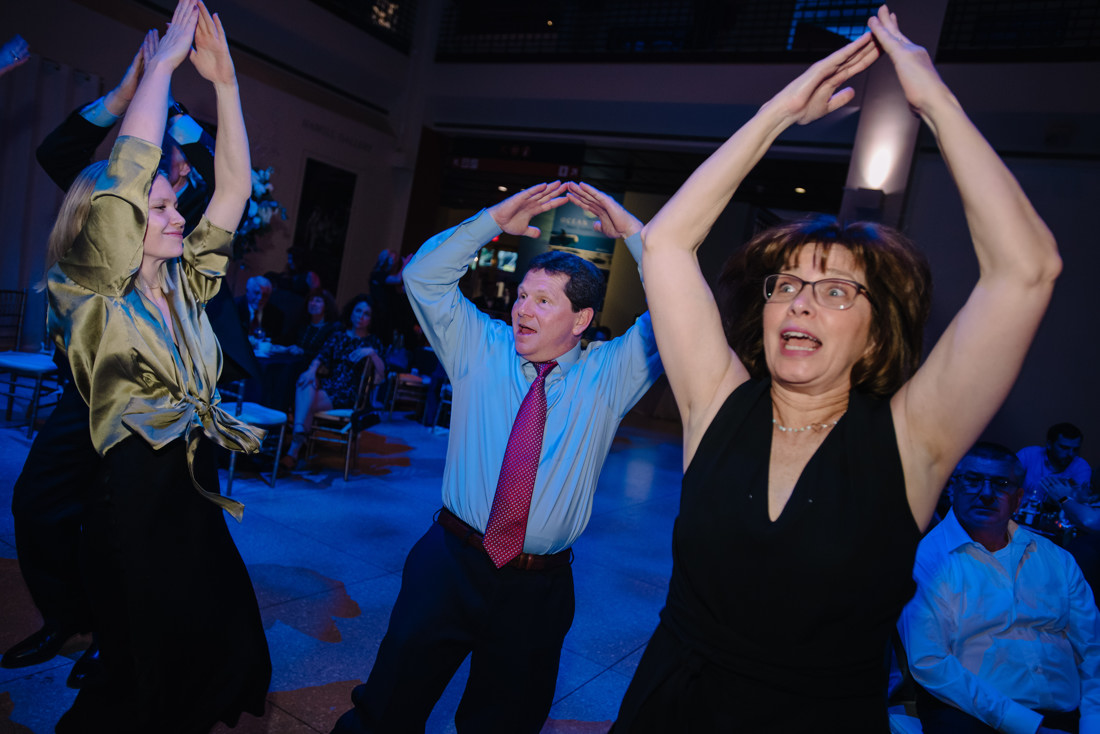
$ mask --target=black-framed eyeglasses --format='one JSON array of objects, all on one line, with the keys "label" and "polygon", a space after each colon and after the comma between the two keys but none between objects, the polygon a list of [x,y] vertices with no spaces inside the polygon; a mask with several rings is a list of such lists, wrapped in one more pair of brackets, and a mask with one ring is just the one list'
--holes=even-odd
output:
[{"label": "black-framed eyeglasses", "polygon": [[984,474],[975,472],[962,472],[952,476],[952,480],[962,489],[969,493],[978,493],[987,485],[996,492],[1003,495],[1013,494],[1018,488],[1014,482],[1008,477]]},{"label": "black-framed eyeglasses", "polygon": [[810,282],[790,274],[782,273],[767,276],[764,281],[764,296],[768,303],[785,303],[793,301],[806,285],[810,286],[816,302],[823,307],[838,310],[844,310],[852,307],[857,297],[862,293],[870,300],[869,292],[865,286],[855,281],[835,278],[831,278]]}]

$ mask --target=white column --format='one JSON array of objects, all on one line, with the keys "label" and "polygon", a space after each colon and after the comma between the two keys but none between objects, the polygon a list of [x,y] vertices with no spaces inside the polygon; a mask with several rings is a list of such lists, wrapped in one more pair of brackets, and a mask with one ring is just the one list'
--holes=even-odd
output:
[{"label": "white column", "polygon": [[[888,59],[882,57],[866,73],[859,119],[841,209],[841,218],[849,220],[870,219],[896,227],[899,222],[907,183],[921,121],[909,108],[894,70]],[[934,59],[948,0],[893,0],[889,7],[897,14],[901,31],[912,41],[925,47]]]}]

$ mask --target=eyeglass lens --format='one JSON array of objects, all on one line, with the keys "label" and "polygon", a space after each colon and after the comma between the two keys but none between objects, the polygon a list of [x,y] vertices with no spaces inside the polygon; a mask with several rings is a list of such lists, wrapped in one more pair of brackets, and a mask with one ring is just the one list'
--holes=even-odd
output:
[{"label": "eyeglass lens", "polygon": [[792,301],[806,285],[810,285],[816,300],[819,304],[828,308],[843,309],[850,307],[860,293],[860,286],[856,282],[840,279],[825,279],[813,282],[809,282],[790,274],[772,274],[765,279],[765,299],[771,302],[783,303]]},{"label": "eyeglass lens", "polygon": [[966,489],[973,492],[979,491],[988,483],[991,488],[998,492],[1007,494],[1012,492],[1015,488],[1009,478],[1000,476],[995,476],[971,472],[966,472],[955,476],[955,479]]}]

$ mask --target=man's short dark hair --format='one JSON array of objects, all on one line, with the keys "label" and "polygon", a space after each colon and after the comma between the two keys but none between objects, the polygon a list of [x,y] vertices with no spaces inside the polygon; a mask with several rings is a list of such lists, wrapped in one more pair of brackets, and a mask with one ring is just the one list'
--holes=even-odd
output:
[{"label": "man's short dark hair", "polygon": [[1049,428],[1047,434],[1047,441],[1053,443],[1060,437],[1071,440],[1083,439],[1083,435],[1080,429],[1072,423],[1063,422],[1054,425]]},{"label": "man's short dark hair", "polygon": [[528,271],[539,270],[552,274],[563,274],[569,278],[564,289],[574,312],[578,312],[586,308],[591,308],[595,311],[599,311],[605,294],[606,286],[604,279],[600,272],[591,262],[570,253],[551,250],[538,255],[529,262]]},{"label": "man's short dark hair", "polygon": [[960,463],[968,457],[975,457],[1004,462],[1012,468],[1013,477],[1016,481],[1016,488],[1022,486],[1026,474],[1024,466],[1015,453],[1002,444],[987,441],[983,441],[975,444],[960,461]]}]

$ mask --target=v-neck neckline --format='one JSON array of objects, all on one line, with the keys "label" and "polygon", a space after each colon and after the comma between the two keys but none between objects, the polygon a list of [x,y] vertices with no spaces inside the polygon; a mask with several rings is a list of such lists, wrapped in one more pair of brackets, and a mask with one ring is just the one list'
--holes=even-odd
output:
[{"label": "v-neck neckline", "polygon": [[[847,410],[830,429],[828,433],[809,457],[799,474],[786,501],[776,517],[772,519],[770,511],[770,485],[772,454],[772,448],[775,436],[772,422],[770,392],[770,388],[764,391],[761,402],[765,404],[767,416],[767,437],[766,441],[767,459],[765,466],[762,508],[763,516],[769,528],[777,528],[790,514],[792,505],[796,500],[812,502],[812,497],[802,498],[807,490],[803,488],[808,470],[820,462],[823,450],[840,428],[848,414]],[[849,408],[851,404],[851,394],[849,394]]]}]

